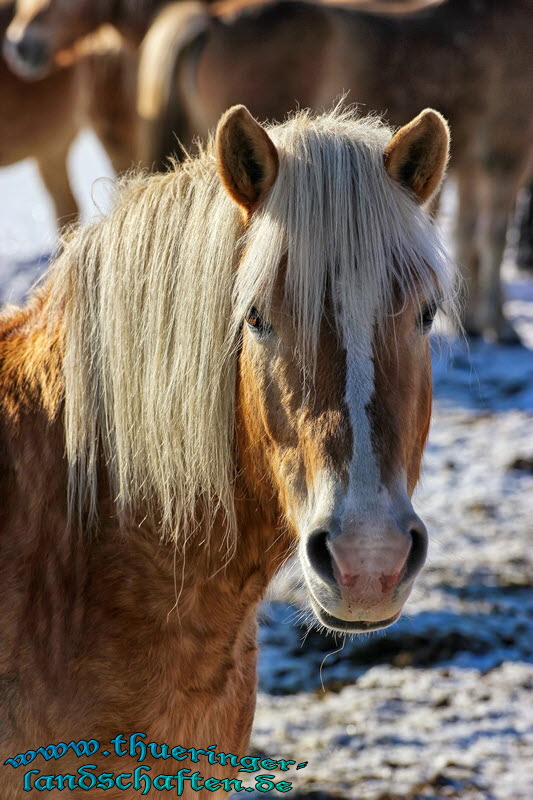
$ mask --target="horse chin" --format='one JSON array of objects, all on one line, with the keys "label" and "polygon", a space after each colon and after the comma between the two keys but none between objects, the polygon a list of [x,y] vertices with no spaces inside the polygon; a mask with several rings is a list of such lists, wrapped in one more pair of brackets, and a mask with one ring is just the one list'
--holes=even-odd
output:
[{"label": "horse chin", "polygon": [[332,631],[355,634],[372,632],[389,627],[399,619],[402,609],[401,609],[391,616],[382,620],[375,621],[353,620],[347,620],[339,618],[331,614],[327,611],[311,596],[311,604],[316,617],[321,624]]}]

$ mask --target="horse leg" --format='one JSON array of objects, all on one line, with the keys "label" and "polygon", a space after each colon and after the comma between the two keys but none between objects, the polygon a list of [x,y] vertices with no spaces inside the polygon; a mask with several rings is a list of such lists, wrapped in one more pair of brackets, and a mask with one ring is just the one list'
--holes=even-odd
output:
[{"label": "horse leg", "polygon": [[87,78],[88,84],[88,121],[106,152],[116,176],[131,170],[136,161],[137,149],[137,128],[138,122],[135,104],[135,79],[137,66],[136,59],[128,52],[120,50],[96,54],[87,64],[88,70]]},{"label": "horse leg", "polygon": [[112,126],[108,124],[104,126],[97,124],[93,121],[93,128],[110,161],[114,171],[117,176],[126,172],[134,167],[136,151],[134,142],[131,135],[134,123],[127,131],[123,126],[119,124]]},{"label": "horse leg", "polygon": [[511,323],[505,318],[503,311],[503,295],[500,272],[506,243],[506,237],[516,198],[519,174],[514,170],[491,169],[485,174],[484,212],[481,218],[481,255],[479,320],[482,332],[489,340],[512,344],[521,342]]},{"label": "horse leg", "polygon": [[517,252],[516,261],[519,268],[533,273],[533,182],[530,182],[524,192],[520,206],[519,212],[516,217],[517,231]]},{"label": "horse leg", "polygon": [[47,152],[36,157],[39,171],[43,182],[51,197],[54,206],[59,228],[63,230],[76,220],[79,212],[78,206],[72,191],[67,169],[67,163],[68,146],[53,152]]},{"label": "horse leg", "polygon": [[462,313],[462,323],[467,334],[471,336],[478,336],[481,332],[479,326],[477,309],[480,289],[479,282],[479,273],[480,255],[478,245],[477,233],[479,214],[479,171],[473,161],[467,165],[462,165],[456,170],[457,192],[457,208],[454,233],[455,257],[464,286],[466,295]]}]

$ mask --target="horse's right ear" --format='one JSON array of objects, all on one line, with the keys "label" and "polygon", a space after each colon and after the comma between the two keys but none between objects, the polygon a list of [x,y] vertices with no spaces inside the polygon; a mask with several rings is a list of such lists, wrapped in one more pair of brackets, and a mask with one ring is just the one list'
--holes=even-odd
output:
[{"label": "horse's right ear", "polygon": [[229,109],[222,117],[218,125],[216,135],[216,153],[218,169],[222,181],[230,197],[249,214],[273,184],[277,176],[279,164],[278,154],[275,146],[265,130],[251,115],[245,106],[238,105]]}]

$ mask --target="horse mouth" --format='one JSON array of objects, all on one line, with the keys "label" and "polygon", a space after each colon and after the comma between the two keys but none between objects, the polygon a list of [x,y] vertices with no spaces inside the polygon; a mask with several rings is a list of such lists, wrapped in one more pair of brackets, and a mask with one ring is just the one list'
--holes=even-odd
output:
[{"label": "horse mouth", "polygon": [[350,621],[338,618],[326,611],[313,599],[311,599],[312,606],[315,614],[319,622],[326,627],[334,631],[354,634],[361,633],[366,633],[379,630],[390,626],[398,620],[401,614],[401,609],[391,617],[380,621]]}]

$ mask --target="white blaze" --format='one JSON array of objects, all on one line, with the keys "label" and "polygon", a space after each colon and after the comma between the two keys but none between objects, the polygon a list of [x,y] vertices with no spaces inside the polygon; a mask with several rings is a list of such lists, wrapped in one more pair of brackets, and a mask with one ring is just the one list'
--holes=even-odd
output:
[{"label": "white blaze", "polygon": [[388,491],[382,485],[379,465],[372,441],[372,428],[368,408],[373,398],[375,382],[373,358],[373,339],[377,303],[373,303],[360,291],[361,304],[352,317],[358,323],[345,333],[344,344],[346,351],[346,376],[345,399],[352,435],[352,456],[348,469],[349,478],[348,487],[341,479],[341,472],[345,465],[339,465],[339,470],[325,469],[317,471],[314,487],[300,516],[301,530],[314,529],[323,523],[335,520],[338,524],[338,533],[346,522],[352,520],[363,523],[385,514],[390,500]]}]

